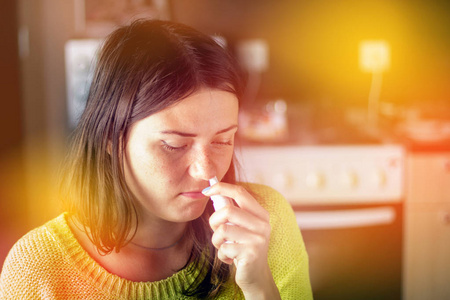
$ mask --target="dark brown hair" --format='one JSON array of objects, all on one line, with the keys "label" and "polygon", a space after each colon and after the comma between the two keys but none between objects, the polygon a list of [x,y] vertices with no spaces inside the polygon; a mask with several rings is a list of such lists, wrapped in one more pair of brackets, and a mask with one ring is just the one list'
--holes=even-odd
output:
[{"label": "dark brown hair", "polygon": [[[126,143],[128,132],[131,125],[140,120],[172,105],[204,87],[223,90],[235,94],[238,99],[242,99],[241,73],[234,58],[212,38],[187,26],[167,21],[153,20],[138,20],[127,26],[121,27],[109,35],[100,50],[85,109],[74,132],[66,166],[62,189],[67,211],[83,225],[91,240],[103,254],[120,250],[129,240],[138,223],[133,197],[125,182],[121,154]],[[228,278],[230,269],[217,258],[210,241],[211,233],[208,222],[211,207],[207,207],[202,217],[190,223],[189,232],[194,244],[191,255],[196,267],[207,268],[207,276],[198,279],[186,293],[200,297],[213,296]],[[235,182],[234,167],[233,162],[223,181]]]}]

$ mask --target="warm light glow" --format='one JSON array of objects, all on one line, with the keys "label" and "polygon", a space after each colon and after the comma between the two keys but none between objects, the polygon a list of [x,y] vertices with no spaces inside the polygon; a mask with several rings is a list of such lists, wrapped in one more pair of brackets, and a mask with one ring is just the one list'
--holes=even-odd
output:
[{"label": "warm light glow", "polygon": [[[390,57],[389,72],[383,72],[383,92],[381,98],[396,102],[417,99],[421,90],[427,90],[427,96],[431,97],[427,86],[428,82],[421,79],[423,74],[417,72],[424,64],[426,56],[425,45],[415,29],[415,25],[409,17],[413,9],[406,3],[395,1],[303,1],[294,9],[287,4],[282,17],[277,18],[274,42],[271,46],[271,53],[277,59],[270,65],[273,70],[277,63],[284,67],[287,71],[283,73],[283,84],[292,88],[293,94],[298,93],[315,101],[327,101],[351,105],[365,105],[367,101],[367,94],[372,78],[369,73],[362,72],[359,62],[359,46],[362,41],[385,41],[389,43]],[[295,36],[286,35],[295,30]],[[425,65],[428,69],[431,65]]]},{"label": "warm light glow", "polygon": [[361,69],[366,72],[379,73],[383,72],[389,69],[390,63],[390,46],[386,41],[380,40],[378,41],[362,41],[359,46],[359,64]]}]

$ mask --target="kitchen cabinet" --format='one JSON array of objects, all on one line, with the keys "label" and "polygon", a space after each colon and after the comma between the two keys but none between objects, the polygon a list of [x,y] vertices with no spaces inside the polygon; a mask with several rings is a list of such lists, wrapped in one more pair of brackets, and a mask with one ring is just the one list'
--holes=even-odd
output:
[{"label": "kitchen cabinet", "polygon": [[426,299],[431,300],[450,299],[450,286],[449,282],[450,274],[450,152],[445,153],[411,153],[407,160],[407,179],[406,184],[404,254],[404,300]]}]

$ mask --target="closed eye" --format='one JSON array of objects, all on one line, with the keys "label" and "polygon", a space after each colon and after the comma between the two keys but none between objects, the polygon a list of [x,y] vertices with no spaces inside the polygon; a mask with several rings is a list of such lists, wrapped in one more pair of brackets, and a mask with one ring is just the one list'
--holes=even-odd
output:
[{"label": "closed eye", "polygon": [[175,146],[169,145],[166,141],[162,140],[161,141],[163,144],[163,148],[169,151],[173,151],[182,150],[188,146],[186,145],[176,147],[178,146]]},{"label": "closed eye", "polygon": [[228,141],[217,141],[212,143],[214,144],[224,146],[229,146],[233,145],[232,141],[230,140]]}]

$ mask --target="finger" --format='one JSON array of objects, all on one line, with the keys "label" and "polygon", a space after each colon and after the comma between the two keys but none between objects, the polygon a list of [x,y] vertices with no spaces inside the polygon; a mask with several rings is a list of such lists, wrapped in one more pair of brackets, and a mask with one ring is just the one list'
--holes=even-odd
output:
[{"label": "finger", "polygon": [[219,248],[218,252],[217,257],[223,262],[230,265],[233,264],[233,259],[228,257],[229,256],[225,255]]},{"label": "finger", "polygon": [[239,227],[245,228],[253,232],[262,232],[270,234],[270,223],[238,207],[234,206],[230,206],[222,209],[216,212],[211,215],[209,221],[211,228],[215,231],[223,224],[227,223],[231,223]]},{"label": "finger", "polygon": [[256,247],[249,247],[245,245],[236,243],[224,243],[219,249],[218,256],[222,261],[227,262],[231,261],[235,263],[237,267],[244,265],[250,265],[258,261],[258,260],[263,254],[263,250]]},{"label": "finger", "polygon": [[223,243],[218,250],[218,258],[224,262],[230,264],[234,262],[241,253],[245,250],[245,246],[235,243]]},{"label": "finger", "polygon": [[212,237],[212,243],[216,248],[220,248],[223,243],[230,242],[241,244],[258,244],[262,246],[269,243],[268,242],[269,237],[259,233],[252,232],[244,228],[230,224],[222,224],[214,233]]},{"label": "finger", "polygon": [[[221,231],[218,229],[222,227],[219,226],[217,230],[213,233],[211,240],[212,244],[218,249],[219,249],[221,245],[227,241],[227,238],[225,233],[224,232],[228,229],[222,229]],[[231,225],[223,224],[225,226],[229,226]]]},{"label": "finger", "polygon": [[212,186],[205,194],[209,196],[214,195],[220,195],[228,197],[233,199],[239,207],[247,211],[248,211],[262,219],[268,221],[269,219],[269,214],[243,186],[237,185],[221,182]]}]

